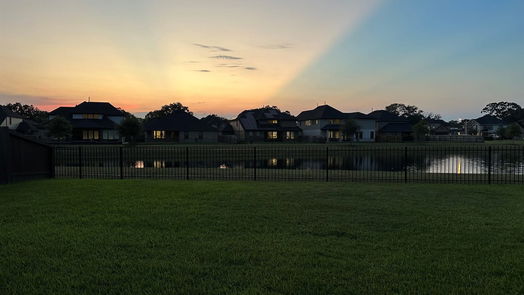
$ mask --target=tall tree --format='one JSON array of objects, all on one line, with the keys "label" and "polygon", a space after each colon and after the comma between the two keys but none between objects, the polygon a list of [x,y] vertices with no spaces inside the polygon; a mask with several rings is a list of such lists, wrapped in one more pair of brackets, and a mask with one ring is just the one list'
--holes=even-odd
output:
[{"label": "tall tree", "polygon": [[209,115],[200,119],[203,122],[210,126],[217,128],[223,124],[224,123],[228,122],[228,120],[215,114],[210,114],[212,115]]},{"label": "tall tree", "polygon": [[161,109],[150,112],[146,114],[145,119],[147,120],[155,118],[162,118],[170,115],[176,112],[181,111],[185,112],[192,115],[193,113],[189,111],[188,107],[181,104],[180,102],[175,102],[177,103],[170,103],[172,104],[162,106]]},{"label": "tall tree", "polygon": [[47,121],[48,117],[48,113],[45,111],[40,110],[36,107],[32,105],[20,104],[22,103],[17,102],[15,103],[10,103],[5,106],[13,112],[32,120],[38,122],[42,122]]},{"label": "tall tree", "polygon": [[404,118],[408,120],[413,123],[415,123],[423,119],[424,119],[424,112],[417,107],[413,105],[407,105],[400,103],[394,103],[385,107],[385,110],[400,117]]},{"label": "tall tree", "polygon": [[345,123],[341,125],[340,130],[345,140],[346,139],[352,140],[350,139],[359,131],[360,127],[355,121],[351,119],[348,119],[343,122]]},{"label": "tall tree", "polygon": [[520,119],[524,119],[524,111],[521,106],[516,103],[512,102],[500,101],[502,102],[495,102],[487,104],[480,112],[485,113],[506,121],[514,122]]},{"label": "tall tree", "polygon": [[427,122],[424,120],[422,120],[413,125],[413,131],[416,139],[419,140],[424,140],[426,135],[430,132]]},{"label": "tall tree", "polygon": [[136,138],[140,135],[142,128],[141,122],[136,117],[132,116],[127,116],[122,122],[119,127],[119,131],[120,135],[124,137],[128,140],[134,143]]},{"label": "tall tree", "polygon": [[48,135],[51,137],[61,140],[66,138],[71,137],[72,131],[72,126],[70,122],[66,119],[62,117],[59,116],[54,118],[47,123]]}]

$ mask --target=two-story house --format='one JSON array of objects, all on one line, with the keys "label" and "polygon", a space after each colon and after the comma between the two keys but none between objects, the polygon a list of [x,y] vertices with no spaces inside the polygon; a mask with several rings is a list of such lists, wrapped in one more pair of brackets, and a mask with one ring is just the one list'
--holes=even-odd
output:
[{"label": "two-story house", "polygon": [[288,113],[274,108],[267,107],[263,108],[242,111],[236,119],[229,121],[239,141],[249,142],[276,141],[294,141],[299,140],[301,133],[301,129],[297,127],[296,118]]},{"label": "two-story house", "polygon": [[497,133],[499,129],[504,128],[507,124],[502,120],[495,117],[491,115],[484,115],[484,116],[471,120],[467,121],[465,128],[467,133],[470,134],[486,137],[497,137]]},{"label": "two-story house", "polygon": [[[376,133],[376,126],[374,118],[359,112],[344,113],[328,105],[321,105],[312,110],[302,111],[297,117],[299,123],[299,127],[303,130],[303,135],[305,139],[309,141],[324,142],[349,141],[357,141],[370,142],[375,141]],[[345,124],[350,120],[358,126],[356,131],[350,139],[344,133]]]},{"label": "two-story house", "polygon": [[73,128],[72,136],[72,140],[77,141],[117,141],[121,138],[117,128],[121,124],[125,117],[124,112],[118,109],[109,103],[105,102],[84,102],[74,107],[60,107],[50,112],[49,118],[52,119],[59,116],[69,120]]},{"label": "two-story house", "polygon": [[406,119],[398,116],[392,113],[385,110],[379,110],[371,112],[367,115],[375,120],[376,130],[376,141],[387,142],[396,142],[413,140],[413,125]]}]

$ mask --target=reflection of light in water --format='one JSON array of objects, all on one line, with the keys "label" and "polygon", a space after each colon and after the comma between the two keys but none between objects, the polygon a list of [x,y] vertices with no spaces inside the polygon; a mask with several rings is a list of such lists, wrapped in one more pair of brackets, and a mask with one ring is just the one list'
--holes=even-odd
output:
[{"label": "reflection of light in water", "polygon": [[155,160],[153,163],[153,167],[156,168],[165,168],[165,161]]},{"label": "reflection of light in water", "polygon": [[268,166],[277,166],[278,162],[279,161],[275,158],[271,158],[273,159],[268,160]]},{"label": "reflection of light in water", "polygon": [[286,167],[292,167],[294,164],[294,159],[292,158],[287,158],[285,159]]},{"label": "reflection of light in water", "polygon": [[136,168],[144,168],[144,161],[137,161],[135,162],[133,167]]},{"label": "reflection of light in water", "polygon": [[221,169],[227,169],[228,168],[226,164],[222,164],[218,167]]},{"label": "reflection of light in water", "polygon": [[461,170],[462,162],[460,158],[458,161],[457,170],[457,174],[461,174]]}]

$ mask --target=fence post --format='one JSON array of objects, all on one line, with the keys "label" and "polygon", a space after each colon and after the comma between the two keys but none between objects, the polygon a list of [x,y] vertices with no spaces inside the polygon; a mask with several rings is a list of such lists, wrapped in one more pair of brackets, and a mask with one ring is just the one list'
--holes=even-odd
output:
[{"label": "fence post", "polygon": [[78,147],[79,163],[79,178],[81,179],[83,178],[82,171],[82,165],[83,167],[82,158],[82,147],[80,146]]},{"label": "fence post", "polygon": [[408,165],[407,161],[408,157],[408,148],[409,147],[405,146],[404,151],[404,158],[403,162],[404,166],[404,182],[407,183],[408,181]]},{"label": "fence post", "polygon": [[51,178],[55,178],[55,165],[56,167],[55,158],[55,153],[56,147],[52,146],[54,147],[50,147],[49,153],[50,171],[49,170],[50,174],[49,177]]},{"label": "fence post", "polygon": [[325,179],[327,183],[329,180],[329,149],[326,145],[326,155],[325,162],[326,168],[326,172]]},{"label": "fence post", "polygon": [[0,184],[4,184],[9,183],[10,175],[10,137],[7,127],[0,127]]},{"label": "fence post", "polygon": [[257,158],[256,151],[256,147],[257,146],[253,147],[253,169],[254,167],[253,174],[253,180],[256,181],[257,179]]},{"label": "fence post", "polygon": [[189,147],[186,147],[186,180],[189,180]]},{"label": "fence post", "polygon": [[492,148],[490,145],[488,148],[488,184],[491,184],[492,172]]},{"label": "fence post", "polygon": [[120,173],[120,179],[124,179],[124,172],[123,155],[123,148],[121,145],[119,148],[119,157]]}]

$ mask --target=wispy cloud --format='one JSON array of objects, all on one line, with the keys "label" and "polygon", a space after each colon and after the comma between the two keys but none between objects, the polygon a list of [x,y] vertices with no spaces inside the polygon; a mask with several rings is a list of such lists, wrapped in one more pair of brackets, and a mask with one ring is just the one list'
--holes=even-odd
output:
[{"label": "wispy cloud", "polygon": [[195,71],[199,72],[208,73],[212,71],[206,69],[203,69],[199,70],[195,70]]},{"label": "wispy cloud", "polygon": [[255,67],[246,67],[243,69],[253,71],[257,70],[257,68]]},{"label": "wispy cloud", "polygon": [[211,56],[210,58],[218,59],[229,60],[240,60],[243,58],[239,57],[224,55],[218,55],[216,56]]},{"label": "wispy cloud", "polygon": [[233,50],[226,48],[218,46],[214,46],[208,45],[197,43],[193,43],[193,45],[199,47],[212,50],[212,51],[216,51],[229,52]]},{"label": "wispy cloud", "polygon": [[216,67],[234,68],[238,68],[243,66],[242,65],[234,64],[218,64],[220,65],[216,65]]},{"label": "wispy cloud", "polygon": [[261,48],[268,49],[288,49],[293,47],[293,44],[289,43],[279,43],[277,44],[269,44],[260,46]]}]

